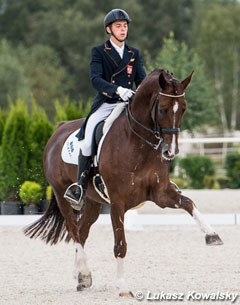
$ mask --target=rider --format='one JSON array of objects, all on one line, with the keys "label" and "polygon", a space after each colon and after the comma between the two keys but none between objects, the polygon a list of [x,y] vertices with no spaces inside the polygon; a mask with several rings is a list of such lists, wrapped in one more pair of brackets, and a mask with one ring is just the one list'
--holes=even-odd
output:
[{"label": "rider", "polygon": [[128,26],[131,20],[127,12],[121,9],[113,9],[104,17],[104,28],[110,39],[103,44],[92,48],[90,68],[90,78],[93,86],[98,92],[95,98],[90,112],[77,137],[81,142],[80,147],[78,171],[77,178],[77,182],[69,186],[64,195],[65,198],[71,203],[73,208],[80,209],[82,205],[84,196],[86,189],[92,161],[91,156],[91,150],[92,138],[94,129],[98,122],[106,119],[119,102],[126,102],[134,95],[133,86],[133,82],[137,88],[146,75],[141,56],[137,49],[129,46],[124,42],[128,36]]}]

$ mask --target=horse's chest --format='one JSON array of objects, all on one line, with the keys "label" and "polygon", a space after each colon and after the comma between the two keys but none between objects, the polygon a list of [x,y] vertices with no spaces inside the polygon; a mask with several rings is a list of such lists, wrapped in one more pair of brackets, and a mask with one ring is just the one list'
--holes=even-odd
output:
[{"label": "horse's chest", "polygon": [[152,171],[144,170],[146,171],[134,172],[134,171],[129,173],[128,181],[130,186],[140,188],[146,188],[153,187],[157,185],[162,184],[165,182],[165,175],[163,175],[158,171]]}]

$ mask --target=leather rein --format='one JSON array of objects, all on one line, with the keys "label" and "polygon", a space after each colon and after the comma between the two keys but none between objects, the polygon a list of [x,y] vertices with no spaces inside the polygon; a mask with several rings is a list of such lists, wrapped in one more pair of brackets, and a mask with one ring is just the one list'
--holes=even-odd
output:
[{"label": "leather rein", "polygon": [[[157,119],[158,115],[158,99],[160,95],[172,98],[178,98],[182,97],[186,94],[184,93],[183,93],[179,95],[173,95],[164,93],[160,91],[159,91],[154,99],[154,101],[151,113],[152,113],[154,125],[154,129],[147,127],[134,118],[133,114],[132,114],[130,106],[131,105],[130,101],[127,105],[126,109],[126,113],[129,125],[130,130],[138,137],[143,140],[143,141],[154,149],[157,150],[160,146],[163,140],[161,137],[161,134],[177,134],[180,132],[180,128],[161,128],[159,124]],[[131,120],[146,131],[152,134],[159,141],[156,143],[154,143],[146,139],[137,132],[134,129],[131,123]]]}]

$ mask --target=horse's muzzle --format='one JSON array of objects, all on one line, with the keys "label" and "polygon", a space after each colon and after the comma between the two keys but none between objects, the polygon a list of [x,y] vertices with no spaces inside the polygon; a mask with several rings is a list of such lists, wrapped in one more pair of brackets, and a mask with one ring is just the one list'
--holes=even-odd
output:
[{"label": "horse's muzzle", "polygon": [[177,156],[179,152],[178,146],[177,145],[173,151],[170,146],[166,143],[163,142],[162,145],[161,150],[163,159],[170,161],[176,157],[174,156]]}]

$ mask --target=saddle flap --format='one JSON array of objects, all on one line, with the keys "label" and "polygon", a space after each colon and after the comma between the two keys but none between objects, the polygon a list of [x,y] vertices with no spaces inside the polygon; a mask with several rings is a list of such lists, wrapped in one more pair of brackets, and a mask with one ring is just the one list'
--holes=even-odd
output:
[{"label": "saddle flap", "polygon": [[92,152],[91,154],[93,158],[97,153],[98,146],[101,139],[103,135],[103,128],[105,121],[102,121],[98,123],[95,128],[93,133],[92,144]]}]

